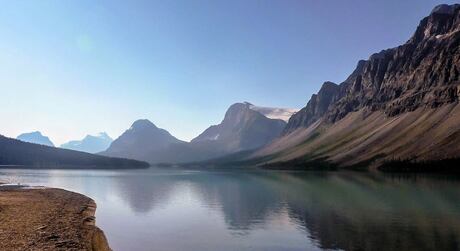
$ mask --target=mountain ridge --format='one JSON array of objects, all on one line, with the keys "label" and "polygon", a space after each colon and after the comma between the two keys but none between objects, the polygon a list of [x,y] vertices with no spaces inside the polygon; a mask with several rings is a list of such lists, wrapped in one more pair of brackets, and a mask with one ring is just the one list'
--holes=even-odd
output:
[{"label": "mountain ridge", "polygon": [[[108,156],[127,157],[147,161],[150,163],[179,163],[199,161],[218,157],[236,152],[257,148],[268,143],[280,134],[286,124],[285,120],[279,119],[272,119],[259,112],[256,107],[248,102],[242,103],[235,103],[228,108],[221,123],[209,127],[196,137],[189,142],[181,141],[177,139],[170,141],[158,144],[158,147],[152,147],[155,142],[147,136],[137,136],[140,127],[145,128],[150,128],[155,131],[162,131],[172,137],[166,130],[158,128],[148,120],[137,120],[124,134],[114,141],[108,149],[100,154]],[[286,109],[268,108],[264,108],[266,113],[278,112],[285,116]],[[139,144],[143,146],[141,150],[134,150],[139,148]]]},{"label": "mountain ridge", "polygon": [[131,158],[141,160],[150,160],[149,155],[156,152],[160,152],[174,143],[184,143],[184,142],[174,137],[167,131],[158,127],[153,123],[146,119],[139,119],[134,122],[128,130],[127,130],[110,144],[109,148],[99,154],[107,156]]},{"label": "mountain ridge", "polygon": [[345,81],[337,85],[326,81],[318,93],[313,95],[304,108],[291,117],[281,136],[246,159],[259,159],[258,164],[263,166],[312,165],[320,161],[343,166],[351,166],[373,163],[377,166],[387,161],[399,160],[426,161],[459,157],[460,149],[451,143],[460,142],[460,113],[458,107],[460,92],[460,5],[442,5],[435,8],[430,15],[422,19],[413,35],[405,44],[373,54],[366,60],[359,61],[355,69]]},{"label": "mountain ridge", "polygon": [[55,146],[51,140],[50,141],[49,137],[42,135],[43,134],[39,131],[36,131],[32,132],[19,134],[16,138],[17,139],[25,142],[39,144],[53,147]]},{"label": "mountain ridge", "polygon": [[107,133],[103,132],[101,132],[95,136],[91,135],[87,135],[81,140],[76,140],[70,141],[61,145],[60,147],[63,148],[73,150],[81,151],[91,153],[96,153],[101,152],[107,149],[110,145],[113,140]]},{"label": "mountain ridge", "polygon": [[6,165],[11,167],[18,166],[25,166],[37,168],[145,168],[149,166],[148,163],[140,161],[120,158],[111,158],[87,153],[53,147],[37,144],[25,142],[0,135],[0,165]]}]

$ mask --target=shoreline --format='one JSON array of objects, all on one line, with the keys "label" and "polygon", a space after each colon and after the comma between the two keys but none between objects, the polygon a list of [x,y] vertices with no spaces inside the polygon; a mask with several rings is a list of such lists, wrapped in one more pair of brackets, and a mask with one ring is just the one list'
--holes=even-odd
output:
[{"label": "shoreline", "polygon": [[107,241],[104,232],[95,225],[95,219],[96,203],[89,197],[77,193],[55,188],[19,186],[13,184],[10,186],[4,183],[0,182],[4,186],[0,186],[0,250],[77,250],[106,251],[111,250]]}]

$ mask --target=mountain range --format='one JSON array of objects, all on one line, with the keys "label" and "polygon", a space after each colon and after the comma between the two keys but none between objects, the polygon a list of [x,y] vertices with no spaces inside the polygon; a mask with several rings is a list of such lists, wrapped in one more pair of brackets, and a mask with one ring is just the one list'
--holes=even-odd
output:
[{"label": "mountain range", "polygon": [[291,117],[281,135],[271,143],[240,159],[242,163],[255,163],[261,166],[272,167],[296,166],[306,168],[321,164],[345,167],[390,167],[398,162],[411,163],[446,163],[438,161],[456,159],[460,158],[460,108],[459,104],[460,86],[460,4],[438,6],[425,18],[421,21],[412,37],[403,45],[373,54],[368,60],[359,61],[356,68],[345,81],[339,84],[325,82],[317,94],[312,95],[306,106]]},{"label": "mountain range", "polygon": [[113,140],[107,133],[103,132],[102,132],[95,136],[91,135],[88,135],[81,140],[70,141],[61,145],[60,147],[62,148],[79,151],[91,153],[96,153],[101,152],[105,150],[109,147]]},{"label": "mountain range", "polygon": [[0,135],[0,166],[6,165],[11,167],[18,166],[25,166],[37,168],[144,168],[149,166],[148,163],[140,161],[118,158],[112,158],[81,152],[47,146],[40,144],[29,143],[23,141],[5,137]]},{"label": "mountain range", "polygon": [[[145,119],[136,121],[101,154],[110,157],[129,158],[154,163],[183,163],[241,165],[255,165],[270,168],[334,168],[338,167],[357,168],[378,168],[390,170],[396,166],[407,168],[417,165],[438,168],[452,168],[460,163],[460,4],[436,6],[428,16],[421,20],[413,35],[402,45],[375,53],[366,60],[359,61],[354,71],[342,83],[324,82],[318,92],[312,95],[302,110],[260,107],[247,102],[233,104],[228,109],[221,123],[211,126],[189,142],[182,141]],[[39,132],[19,136],[21,140],[44,144],[52,143]],[[73,142],[64,146],[76,148],[91,140],[86,138],[80,142]],[[46,152],[54,148],[39,148]],[[99,151],[93,148],[92,152]]]},{"label": "mountain range", "polygon": [[[338,167],[359,168],[391,168],[401,163],[408,167],[412,163],[418,163],[422,166],[429,162],[439,169],[443,166],[450,166],[460,159],[460,107],[459,103],[460,89],[460,4],[454,5],[439,5],[425,18],[421,21],[413,35],[407,42],[400,46],[375,53],[366,60],[359,61],[354,71],[342,82],[338,84],[328,81],[323,83],[317,94],[312,95],[305,107],[290,116],[287,125],[280,119],[274,119],[269,117],[273,110],[268,112],[249,103],[238,103],[231,106],[220,124],[210,127],[189,143],[173,143],[162,152],[165,162],[193,162],[206,160],[206,163],[256,165],[271,168],[334,168]],[[168,156],[172,152],[177,156]],[[142,159],[151,162],[153,159]]]},{"label": "mountain range", "polygon": [[237,103],[230,106],[220,124],[211,126],[198,136],[189,142],[185,142],[177,139],[164,129],[158,128],[151,122],[147,120],[137,120],[129,129],[113,142],[107,150],[101,153],[103,155],[117,157],[131,158],[146,161],[150,163],[177,163],[201,161],[222,156],[240,151],[251,150],[261,147],[274,139],[281,134],[286,124],[285,119],[296,111],[291,109],[259,107],[246,102],[242,103]]},{"label": "mountain range", "polygon": [[16,139],[20,140],[25,142],[38,144],[43,145],[50,146],[54,147],[54,145],[51,141],[47,136],[42,135],[42,133],[38,131],[34,131],[36,132],[24,133],[19,135]]}]

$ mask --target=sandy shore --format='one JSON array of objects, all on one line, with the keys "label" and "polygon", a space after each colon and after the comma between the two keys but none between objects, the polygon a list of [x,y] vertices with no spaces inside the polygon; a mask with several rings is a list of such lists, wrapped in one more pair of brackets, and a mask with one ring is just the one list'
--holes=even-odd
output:
[{"label": "sandy shore", "polygon": [[59,189],[47,188],[33,188],[13,186],[0,186],[0,250],[89,250],[98,251],[110,250],[106,239],[103,232],[95,226],[95,216],[96,205],[93,200],[83,195]]}]

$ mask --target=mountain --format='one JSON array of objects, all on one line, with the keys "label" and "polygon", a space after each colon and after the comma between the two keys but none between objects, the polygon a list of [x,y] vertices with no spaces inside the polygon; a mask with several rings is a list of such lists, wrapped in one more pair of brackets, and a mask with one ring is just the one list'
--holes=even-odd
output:
[{"label": "mountain", "polygon": [[165,156],[163,155],[166,149],[172,144],[181,144],[185,143],[171,135],[168,131],[157,127],[151,122],[145,119],[135,121],[129,129],[125,131],[122,135],[112,142],[107,150],[100,153],[103,155],[115,157],[122,157],[148,161],[152,163],[164,160]]},{"label": "mountain", "polygon": [[164,130],[158,128],[149,121],[145,120],[136,121],[130,129],[112,143],[110,147],[105,151],[101,155],[132,158],[146,161],[150,163],[179,163],[201,161],[241,151],[256,149],[268,143],[281,134],[286,124],[285,120],[279,119],[273,119],[269,118],[259,111],[262,110],[266,114],[285,118],[295,110],[287,109],[258,107],[246,102],[233,104],[227,111],[224,118],[220,124],[211,126],[198,136],[189,142],[180,141]]},{"label": "mountain", "polygon": [[148,164],[144,162],[133,160],[117,158],[110,158],[92,154],[57,148],[37,144],[29,143],[18,140],[5,137],[0,135],[0,165],[22,165],[40,168],[141,168],[148,167]]},{"label": "mountain", "polygon": [[36,132],[24,133],[19,135],[16,139],[20,140],[25,142],[38,144],[43,145],[50,146],[54,147],[54,145],[50,140],[49,138],[41,134],[42,133],[38,131],[34,131]]},{"label": "mountain", "polygon": [[[266,144],[278,136],[282,131],[287,123],[283,120],[279,119],[270,119],[258,110],[264,110],[249,103],[246,102],[233,104],[227,111],[223,120],[220,124],[211,126],[198,136],[191,141],[192,144],[208,144],[220,149],[221,149],[224,154],[258,148]],[[268,109],[264,109],[269,113],[271,112]]]},{"label": "mountain", "polygon": [[331,104],[332,103],[337,100],[340,95],[343,91],[341,93],[341,86],[331,82],[324,82],[320,90],[317,94],[313,94],[306,106],[298,112],[291,117],[284,131],[284,135],[300,127],[307,127],[317,120],[321,118],[326,112]]},{"label": "mountain", "polygon": [[112,142],[113,141],[111,137],[104,132],[102,132],[95,136],[89,135],[88,135],[83,139],[81,140],[71,141],[61,145],[60,147],[63,148],[73,150],[86,152],[91,153],[97,153],[105,150],[109,147]]},{"label": "mountain", "polygon": [[312,96],[305,107],[291,117],[281,136],[268,145],[241,160],[268,166],[287,166],[305,168],[321,164],[328,165],[353,167],[372,166],[392,166],[386,163],[433,163],[441,160],[458,159],[460,155],[460,107],[459,103],[460,87],[460,4],[437,6],[427,17],[422,20],[411,38],[403,45],[374,54],[367,60],[359,61],[356,68],[345,81],[339,84],[325,82],[318,93]]},{"label": "mountain", "polygon": [[[230,106],[226,112],[223,120],[219,124],[211,126],[187,144],[177,145],[173,145],[169,150],[170,153],[176,153],[175,157],[166,162],[185,163],[198,162],[221,157],[240,152],[253,150],[261,147],[267,144],[280,135],[287,123],[278,117],[282,117],[286,118],[294,109],[258,107],[244,101],[244,103],[236,103]],[[266,116],[276,116],[276,119]]]}]

